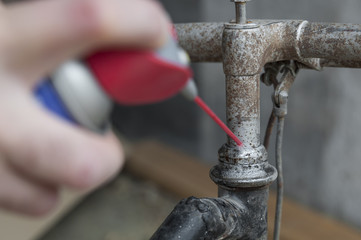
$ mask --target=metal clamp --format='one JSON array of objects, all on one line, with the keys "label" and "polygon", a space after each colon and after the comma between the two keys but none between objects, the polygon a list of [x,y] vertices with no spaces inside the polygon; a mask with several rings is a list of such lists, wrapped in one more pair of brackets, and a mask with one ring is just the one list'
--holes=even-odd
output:
[{"label": "metal clamp", "polygon": [[289,61],[289,62],[281,66],[280,72],[283,73],[282,77],[274,92],[274,101],[275,105],[279,107],[286,102],[288,95],[288,93],[290,89],[293,84],[296,77],[299,71],[299,68],[297,62],[293,61]]}]

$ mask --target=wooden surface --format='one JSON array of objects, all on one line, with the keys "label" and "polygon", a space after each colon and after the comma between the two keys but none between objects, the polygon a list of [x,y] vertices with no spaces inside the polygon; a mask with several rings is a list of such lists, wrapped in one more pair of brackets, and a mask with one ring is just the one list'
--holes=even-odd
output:
[{"label": "wooden surface", "polygon": [[45,217],[39,218],[32,218],[3,211],[0,211],[0,228],[1,240],[35,240],[54,224],[78,202],[85,194],[80,193],[76,193],[63,190],[61,196],[61,198],[57,207],[51,214]]},{"label": "wooden surface", "polygon": [[[214,197],[218,194],[216,186],[209,178],[209,171],[210,167],[203,164],[191,157],[181,152],[156,142],[149,141],[128,147],[130,159],[127,164],[127,169],[134,174],[153,181],[168,191],[173,193],[183,198],[191,196],[202,197]],[[339,222],[316,213],[285,198],[284,204],[281,240],[301,240],[310,239],[321,240],[325,239],[330,240],[361,240],[361,232],[351,228]],[[1,240],[34,240],[65,214],[83,195],[65,191],[62,197],[61,204],[53,214],[45,218],[36,219],[24,217],[4,212],[0,212],[0,226]],[[275,195],[271,193],[269,204],[269,213],[270,229],[272,229],[275,203]]]},{"label": "wooden surface", "polygon": [[[148,141],[133,146],[131,157],[126,166],[131,173],[155,182],[166,190],[184,198],[191,196],[202,197],[213,197],[217,195],[217,190],[216,185],[209,179],[209,171],[210,167],[203,164],[188,155],[157,142]],[[335,220],[326,217],[285,198],[284,203],[281,237],[282,240],[321,240],[325,239],[330,240],[361,240],[361,232]],[[275,207],[275,194],[271,192],[269,203],[269,216],[270,236],[272,231],[274,211]]]}]

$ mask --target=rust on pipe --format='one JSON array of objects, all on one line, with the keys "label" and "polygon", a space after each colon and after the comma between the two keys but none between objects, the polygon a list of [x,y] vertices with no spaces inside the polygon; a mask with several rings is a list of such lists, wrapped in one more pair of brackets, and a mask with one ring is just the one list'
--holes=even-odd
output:
[{"label": "rust on pipe", "polygon": [[302,30],[301,36],[299,40],[299,47],[302,57],[309,58],[319,58],[345,60],[361,61],[361,25],[357,24],[341,24],[319,23],[307,23]]},{"label": "rust on pipe", "polygon": [[[227,107],[226,111],[228,127],[236,134],[243,143],[245,148],[256,148],[260,146],[260,106],[259,75],[252,76],[226,76],[226,103]],[[229,139],[228,144],[230,146],[235,146],[235,143]]]},{"label": "rust on pipe", "polygon": [[320,63],[322,67],[335,67],[340,68],[338,67],[345,68],[361,68],[361,61],[344,60],[332,59],[321,59]]},{"label": "rust on pipe", "polygon": [[193,63],[194,62],[222,62],[222,34],[224,27],[224,23],[189,23],[187,24],[177,24],[175,25],[179,39],[179,43],[189,55]]}]

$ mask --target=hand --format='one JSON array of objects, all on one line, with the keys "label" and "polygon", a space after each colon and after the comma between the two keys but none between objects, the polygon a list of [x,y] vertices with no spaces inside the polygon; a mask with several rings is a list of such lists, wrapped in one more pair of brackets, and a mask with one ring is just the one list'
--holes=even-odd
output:
[{"label": "hand", "polygon": [[17,3],[7,6],[0,5],[0,207],[32,215],[41,215],[55,207],[59,186],[65,186],[82,190],[92,189],[116,174],[123,162],[123,155],[120,145],[111,133],[101,136],[63,122],[43,109],[33,97],[32,92],[39,79],[45,76],[67,59],[81,57],[95,49],[109,46],[123,48],[154,48],[160,46],[167,38],[168,19],[162,9],[156,2],[149,0],[41,0],[22,3]]}]

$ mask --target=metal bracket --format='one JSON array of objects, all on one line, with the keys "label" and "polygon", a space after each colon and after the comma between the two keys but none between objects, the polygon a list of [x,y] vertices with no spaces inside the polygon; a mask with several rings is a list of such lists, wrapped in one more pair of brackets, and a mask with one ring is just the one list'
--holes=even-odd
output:
[{"label": "metal bracket", "polygon": [[[268,86],[273,85],[275,90],[274,89],[274,94],[272,99],[274,103],[278,108],[285,103],[290,89],[293,84],[296,77],[300,69],[298,62],[294,61],[281,61],[283,62],[270,63],[265,66],[265,72],[261,76],[261,81]],[[283,74],[280,80],[276,79],[281,72]]]}]

